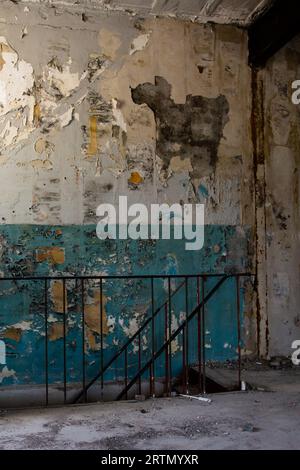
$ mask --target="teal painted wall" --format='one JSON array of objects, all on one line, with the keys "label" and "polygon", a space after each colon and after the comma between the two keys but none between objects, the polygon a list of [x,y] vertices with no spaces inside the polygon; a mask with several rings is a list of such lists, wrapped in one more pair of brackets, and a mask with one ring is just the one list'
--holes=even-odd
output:
[{"label": "teal painted wall", "polygon": [[[126,275],[175,274],[182,275],[202,273],[221,273],[232,270],[245,271],[250,269],[248,254],[251,234],[249,229],[229,226],[206,226],[205,231],[205,246],[200,252],[185,251],[184,241],[115,241],[111,240],[101,241],[96,237],[95,226],[33,226],[3,225],[0,230],[0,239],[2,247],[1,266],[2,276],[76,275]],[[10,376],[0,378],[0,386],[44,383],[45,342],[44,290],[42,281],[0,281],[0,339],[5,340],[7,357],[6,365],[0,365],[0,376],[5,366]],[[142,325],[151,311],[150,305],[151,293],[149,280],[110,280],[104,282],[105,310],[104,364],[123,345],[138,325]],[[234,294],[234,280],[228,280],[207,306],[206,339],[207,359],[222,361],[236,358],[237,337],[236,330],[236,298]],[[82,381],[82,318],[80,288],[73,280],[67,283],[67,359],[68,381],[78,382]],[[63,340],[51,330],[53,324],[59,330],[63,320],[61,297],[55,295],[54,285],[50,282],[48,292],[49,319],[48,328],[53,337],[49,342],[49,379],[51,383],[61,382],[63,378]],[[95,322],[95,312],[99,307],[99,282],[85,282],[86,302],[93,314],[86,325],[85,358],[87,380],[96,374],[100,365],[99,336]],[[185,313],[185,298],[183,290],[174,297],[173,326],[179,325]],[[174,346],[172,361],[174,374],[179,373],[182,365],[181,344],[181,338]],[[156,308],[167,298],[166,282],[158,279],[155,283]],[[123,377],[124,357],[108,371],[104,380],[115,380]],[[164,332],[163,315],[158,315],[156,322],[156,347],[161,345]],[[196,323],[190,327],[190,362],[196,362],[197,343],[193,340]],[[189,281],[189,309],[195,308],[197,300],[196,281]],[[143,339],[143,359],[150,358],[151,331]],[[129,353],[130,374],[134,374],[137,366],[137,347]],[[156,375],[163,375],[164,356],[156,363]],[[208,280],[207,289],[213,286],[216,280]],[[243,309],[243,287],[241,313]]]}]

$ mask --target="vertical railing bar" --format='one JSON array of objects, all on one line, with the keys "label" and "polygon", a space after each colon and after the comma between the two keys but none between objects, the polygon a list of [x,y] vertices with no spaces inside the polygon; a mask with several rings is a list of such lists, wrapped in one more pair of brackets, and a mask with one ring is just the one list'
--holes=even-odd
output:
[{"label": "vertical railing bar", "polygon": [[154,280],[152,276],[151,278],[151,299],[152,313],[151,311],[152,317],[152,357],[151,372],[150,370],[151,376],[151,381],[150,392],[153,398],[155,397],[155,363],[153,360],[155,352],[155,316],[154,295]]},{"label": "vertical railing bar", "polygon": [[241,379],[241,331],[240,310],[240,278],[238,274],[236,277],[236,305],[237,321],[238,349],[238,373],[239,389],[241,389],[242,382]]},{"label": "vertical railing bar", "polygon": [[[169,276],[168,281],[168,300],[169,308],[168,329],[168,339],[171,338],[172,334],[172,309],[171,288],[171,279]],[[169,359],[169,372],[168,376],[169,380],[168,387],[168,392],[170,396],[172,389],[172,343],[170,340],[168,357]]]},{"label": "vertical railing bar", "polygon": [[153,390],[152,391],[153,385],[153,380],[152,382],[153,372],[153,364],[151,361],[149,369],[149,395],[152,396]]},{"label": "vertical railing bar", "polygon": [[45,390],[45,398],[46,406],[48,406],[49,402],[49,378],[48,357],[48,294],[48,282],[46,278],[44,282],[45,308],[45,385],[46,389]]},{"label": "vertical railing bar", "polygon": [[[186,394],[189,394],[189,382],[188,378],[189,360],[189,321],[187,321],[185,331],[185,382]],[[189,289],[188,282],[188,277],[186,277],[185,280],[185,301],[186,317],[187,319],[189,314],[188,293],[188,287]]]},{"label": "vertical railing bar", "polygon": [[[201,311],[201,319],[202,327],[201,325],[202,331],[202,361],[203,381],[203,393],[206,394],[206,352],[205,348],[206,344],[206,338],[205,317],[205,305],[203,305]],[[206,298],[205,297],[205,283],[206,279],[204,275],[202,278],[202,299]]]},{"label": "vertical railing bar", "polygon": [[63,282],[63,351],[64,371],[64,404],[66,404],[67,400],[67,363],[66,346],[67,342],[66,335],[66,280],[64,277]]},{"label": "vertical railing bar", "polygon": [[[202,372],[202,354],[201,327],[201,310],[199,307],[198,312],[197,318],[198,344],[198,375],[199,393],[203,393]],[[197,277],[197,306],[199,306],[201,301],[200,298],[200,279],[201,278]]]},{"label": "vertical railing bar", "polygon": [[100,281],[100,358],[101,378],[101,399],[103,400],[104,383],[103,370],[104,366],[103,349],[103,279],[101,276]]},{"label": "vertical railing bar", "polygon": [[[141,369],[141,335],[139,332],[138,339],[138,366],[139,372]],[[141,377],[141,375],[139,375],[139,382],[138,386],[139,394],[140,395],[142,394]]]},{"label": "vertical railing bar", "polygon": [[[128,352],[127,347],[124,352],[125,358],[125,388],[127,388],[128,382]],[[128,393],[126,389],[125,397],[126,401],[128,398]]]},{"label": "vertical railing bar", "polygon": [[84,293],[85,295],[84,288],[84,279],[81,279],[81,298],[82,318],[82,385],[84,393],[84,398],[86,404],[87,401],[86,380],[85,359],[85,308]]},{"label": "vertical railing bar", "polygon": [[182,356],[183,374],[183,383],[185,391],[186,394],[187,390],[186,373],[186,326],[184,326],[182,332]]},{"label": "vertical railing bar", "polygon": [[[166,347],[165,352],[165,379],[166,383],[165,384],[165,390],[167,396],[169,393],[169,349],[170,348]],[[168,305],[166,301],[165,306],[165,322],[164,320],[165,326],[165,330],[164,334],[165,344],[168,340]]]}]

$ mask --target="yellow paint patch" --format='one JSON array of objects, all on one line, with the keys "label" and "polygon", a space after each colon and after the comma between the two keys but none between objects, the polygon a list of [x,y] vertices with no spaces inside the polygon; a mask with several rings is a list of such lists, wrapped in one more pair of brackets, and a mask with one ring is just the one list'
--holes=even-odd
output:
[{"label": "yellow paint patch", "polygon": [[89,349],[91,351],[95,351],[99,349],[99,348],[97,345],[95,334],[88,328],[87,327],[85,331],[86,335],[86,339],[88,346],[88,348],[86,348],[86,353]]},{"label": "yellow paint patch", "polygon": [[42,262],[47,261],[52,264],[63,264],[65,261],[65,253],[64,248],[58,247],[41,247],[43,248],[38,248],[36,251],[36,261],[38,262]]},{"label": "yellow paint patch", "polygon": [[5,61],[2,56],[1,54],[0,56],[0,72],[5,64]]},{"label": "yellow paint patch", "polygon": [[13,52],[13,51],[9,45],[4,43],[0,43],[0,71],[1,71],[6,62],[5,61],[2,55],[2,53],[9,53]]},{"label": "yellow paint patch", "polygon": [[97,136],[97,116],[90,116],[89,121],[89,143],[87,151],[87,154],[90,156],[96,155],[98,149]]},{"label": "yellow paint patch", "polygon": [[38,103],[34,105],[34,124],[37,128],[40,124],[41,118],[41,109],[39,104]]},{"label": "yellow paint patch", "polygon": [[35,143],[34,147],[36,152],[40,154],[44,153],[46,151],[47,147],[47,141],[43,138],[39,138]]},{"label": "yellow paint patch", "polygon": [[141,184],[144,180],[142,176],[137,172],[132,172],[130,177],[128,181],[131,184],[137,185]]},{"label": "yellow paint patch", "polygon": [[[101,334],[100,311],[100,293],[97,289],[94,293],[94,298],[92,304],[85,304],[85,322],[89,329],[97,334]],[[103,334],[108,334],[109,331],[107,323],[107,319],[105,307],[106,303],[106,299],[104,295],[103,297],[102,320],[102,326]]]},{"label": "yellow paint patch", "polygon": [[[57,323],[52,323],[49,329],[49,336],[48,336],[50,341],[55,341],[64,337],[64,326],[62,322],[55,322]],[[67,330],[66,333],[67,335]]]},{"label": "yellow paint patch", "polygon": [[3,336],[4,338],[12,340],[18,342],[20,341],[22,334],[22,330],[19,328],[10,327],[4,331]]},{"label": "yellow paint patch", "polygon": [[[64,313],[63,291],[63,282],[61,281],[56,280],[52,282],[51,287],[51,298],[53,305],[53,310],[57,313]],[[68,309],[67,290],[65,287],[65,312],[67,313]]]}]

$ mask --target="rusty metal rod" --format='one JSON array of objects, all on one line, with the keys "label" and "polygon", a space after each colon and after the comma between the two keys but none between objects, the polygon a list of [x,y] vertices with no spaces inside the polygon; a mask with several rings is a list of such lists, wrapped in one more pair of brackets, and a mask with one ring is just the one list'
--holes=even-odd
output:
[{"label": "rusty metal rod", "polygon": [[47,279],[45,279],[44,284],[44,288],[45,318],[45,371],[45,403],[47,407],[49,403],[49,376],[48,355],[48,294],[48,283]]}]

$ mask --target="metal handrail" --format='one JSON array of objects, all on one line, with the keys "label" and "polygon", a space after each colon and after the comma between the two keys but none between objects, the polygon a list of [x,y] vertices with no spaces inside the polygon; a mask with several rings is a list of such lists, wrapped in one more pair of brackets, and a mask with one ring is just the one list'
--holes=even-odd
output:
[{"label": "metal handrail", "polygon": [[[108,369],[121,355],[124,351],[128,349],[128,348],[149,324],[153,319],[154,315],[154,319],[162,309],[168,302],[167,300],[158,308],[157,308],[153,315],[147,319],[144,323],[135,333],[118,351],[108,362],[94,378],[90,381],[88,385],[86,385],[85,389],[81,391],[77,397],[75,398],[74,403],[77,403],[82,397],[96,381],[103,377],[104,374]],[[176,295],[185,284],[185,280],[184,282],[180,284],[172,294],[172,298]]]},{"label": "metal handrail", "polygon": [[[239,382],[241,378],[241,335],[240,312],[240,278],[253,277],[251,273],[206,273],[186,275],[171,275],[167,274],[145,275],[81,275],[29,276],[25,277],[15,276],[5,276],[0,279],[0,286],[2,281],[20,282],[33,281],[43,281],[44,297],[45,365],[45,404],[49,405],[49,350],[48,346],[49,336],[48,332],[49,318],[48,306],[49,302],[49,282],[54,281],[61,281],[63,289],[63,383],[64,404],[68,403],[67,394],[67,303],[66,292],[68,281],[79,281],[79,288],[81,311],[82,339],[81,343],[82,355],[82,389],[73,402],[77,403],[83,396],[87,402],[87,391],[101,378],[101,390],[104,385],[104,374],[113,363],[124,353],[125,357],[125,368],[124,372],[125,386],[122,392],[118,395],[118,399],[122,398],[138,380],[141,392],[141,376],[150,368],[150,393],[155,396],[155,360],[165,352],[166,358],[165,372],[167,393],[171,393],[172,367],[172,357],[171,344],[183,330],[183,351],[185,384],[188,388],[187,368],[189,364],[188,327],[191,320],[198,312],[198,338],[199,386],[200,390],[205,392],[205,321],[204,308],[207,303],[227,279],[236,278],[236,293],[238,340]],[[150,315],[138,329],[105,365],[103,361],[103,283],[110,280],[121,280],[151,280],[151,305],[147,310],[151,309]],[[101,344],[100,351],[101,357],[100,370],[90,382],[86,383],[85,318],[85,281],[98,281],[100,285],[100,329],[99,333]],[[171,319],[173,297],[185,286],[186,319],[175,332],[172,332]],[[146,329],[152,323],[152,345],[150,349],[152,357],[142,366],[141,353],[141,335]],[[168,298],[156,309],[154,305],[154,280],[165,280],[168,284]],[[137,340],[138,342],[138,371],[132,379],[128,379],[128,348]],[[155,352],[155,319],[164,308],[165,329],[163,345]],[[188,303],[189,299],[188,290],[188,280],[197,280],[197,307],[189,314]],[[206,296],[205,294],[205,281],[212,278],[217,279],[221,278]],[[171,280],[185,279],[173,292],[171,288]]]},{"label": "metal handrail", "polygon": [[178,328],[167,340],[163,345],[152,357],[139,371],[125,388],[119,394],[116,400],[120,400],[129,390],[136,382],[139,377],[146,372],[149,368],[154,362],[171,344],[192,319],[194,318],[196,314],[200,312],[200,311],[220,288],[228,278],[228,276],[224,276],[209,293],[205,297],[202,301]]}]

